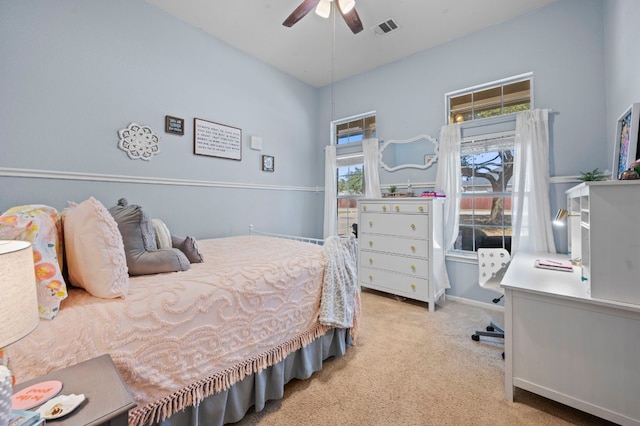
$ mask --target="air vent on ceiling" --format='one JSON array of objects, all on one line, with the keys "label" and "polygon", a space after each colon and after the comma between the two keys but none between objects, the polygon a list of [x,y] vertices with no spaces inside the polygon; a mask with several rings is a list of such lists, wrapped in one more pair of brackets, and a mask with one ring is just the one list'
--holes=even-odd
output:
[{"label": "air vent on ceiling", "polygon": [[393,18],[390,18],[371,28],[374,33],[378,36],[382,36],[388,34],[393,31],[397,30],[399,27]]}]

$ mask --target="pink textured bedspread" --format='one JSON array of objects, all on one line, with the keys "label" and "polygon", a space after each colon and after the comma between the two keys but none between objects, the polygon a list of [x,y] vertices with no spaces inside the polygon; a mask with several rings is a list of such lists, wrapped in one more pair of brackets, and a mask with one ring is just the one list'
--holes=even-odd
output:
[{"label": "pink textured bedspread", "polygon": [[270,237],[244,236],[198,241],[205,263],[192,264],[189,271],[135,277],[131,278],[130,292],[126,299],[102,299],[91,296],[83,290],[72,288],[55,320],[41,320],[38,328],[24,339],[9,347],[11,366],[18,383],[105,353],[110,354],[139,406],[130,412],[130,425],[139,425],[159,420],[212,394],[227,388],[244,377],[279,361],[326,331],[318,322],[324,266],[321,246]]}]

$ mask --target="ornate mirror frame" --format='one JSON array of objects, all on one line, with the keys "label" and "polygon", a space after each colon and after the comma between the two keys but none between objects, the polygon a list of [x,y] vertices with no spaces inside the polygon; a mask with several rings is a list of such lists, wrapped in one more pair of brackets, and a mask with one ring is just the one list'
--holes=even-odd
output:
[{"label": "ornate mirror frame", "polygon": [[[407,168],[427,169],[437,162],[438,157],[439,145],[437,140],[429,135],[425,134],[421,134],[410,139],[398,140],[394,140],[392,139],[384,141],[379,150],[379,163],[386,171],[391,172],[402,169]],[[393,167],[391,167],[383,161],[383,153],[385,149],[394,144],[401,144],[419,141],[421,139],[425,139],[425,142],[431,142],[434,146],[434,154],[425,157],[425,164],[403,164]]]}]

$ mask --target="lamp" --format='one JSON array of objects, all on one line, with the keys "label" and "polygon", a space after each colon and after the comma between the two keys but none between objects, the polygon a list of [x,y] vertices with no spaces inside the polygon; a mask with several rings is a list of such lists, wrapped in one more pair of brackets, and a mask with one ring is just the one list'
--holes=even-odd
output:
[{"label": "lamp", "polygon": [[338,0],[339,6],[342,13],[345,14],[351,11],[355,6],[355,0]]},{"label": "lamp", "polygon": [[[330,16],[331,8],[331,2],[335,0],[321,0],[316,7],[315,12],[317,15],[323,18],[327,18]],[[355,0],[337,0],[342,14],[345,14],[351,11],[355,6]]]},{"label": "lamp", "polygon": [[568,211],[566,209],[560,208],[557,212],[555,217],[553,221],[553,224],[557,226],[564,226],[565,222],[565,218],[566,219],[568,215]]},{"label": "lamp", "polygon": [[[31,243],[23,241],[6,241],[0,240],[0,353],[3,353],[3,348],[23,338],[35,329],[39,322],[37,294],[33,257],[33,252]],[[11,410],[12,378],[7,366],[0,366],[0,424],[8,424]]]},{"label": "lamp", "polygon": [[319,16],[323,18],[327,18],[330,16],[331,6],[331,1],[333,0],[321,0],[318,4],[315,10],[315,13]]}]

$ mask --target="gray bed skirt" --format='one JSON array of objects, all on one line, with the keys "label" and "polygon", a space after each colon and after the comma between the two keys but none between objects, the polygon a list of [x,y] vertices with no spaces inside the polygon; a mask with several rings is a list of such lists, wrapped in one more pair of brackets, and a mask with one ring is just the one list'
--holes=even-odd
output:
[{"label": "gray bed skirt", "polygon": [[224,424],[237,422],[243,418],[251,407],[255,407],[255,411],[260,411],[264,408],[267,401],[282,398],[284,394],[284,387],[291,379],[308,379],[314,372],[322,370],[323,361],[331,357],[341,358],[346,352],[347,347],[351,345],[351,338],[347,329],[330,329],[325,334],[306,346],[291,354],[284,360],[267,368],[261,372],[247,377],[227,390],[208,397],[197,406],[193,406],[174,414],[168,419],[154,425],[167,426],[220,426]]}]

